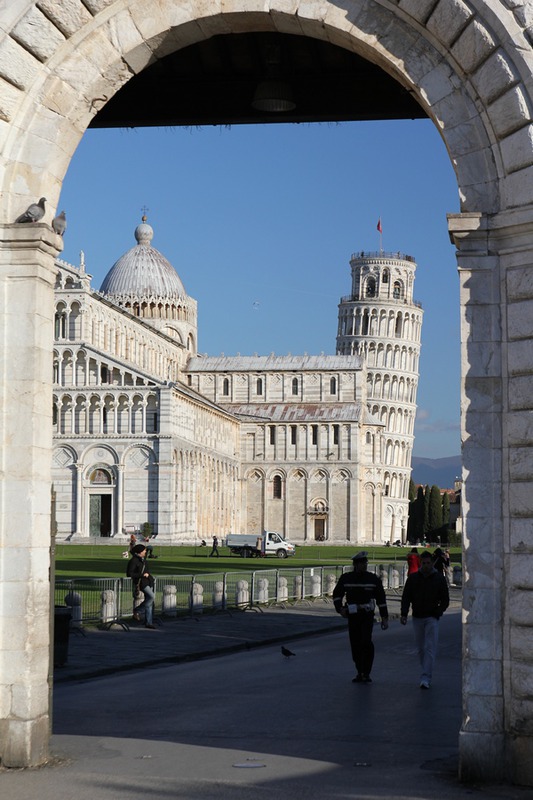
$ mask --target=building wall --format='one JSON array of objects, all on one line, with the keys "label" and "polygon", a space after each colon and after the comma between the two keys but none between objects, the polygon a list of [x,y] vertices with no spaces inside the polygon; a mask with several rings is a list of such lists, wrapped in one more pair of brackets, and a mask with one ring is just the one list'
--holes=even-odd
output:
[{"label": "building wall", "polygon": [[[367,435],[379,436],[384,425],[367,411],[364,361],[359,355],[341,356],[198,357],[188,361],[187,372],[190,385],[227,409],[240,420],[242,461],[243,527],[248,533],[259,533],[265,529],[278,531],[298,544],[321,542],[345,544],[373,540],[382,542],[382,529],[371,520],[368,524],[364,508],[366,495],[361,491],[362,470],[381,449],[370,449],[365,445]],[[380,495],[385,489],[385,480],[381,477],[374,490]]]},{"label": "building wall", "polygon": [[172,541],[193,542],[215,532],[221,535],[240,529],[239,474],[239,426],[237,420],[175,381],[189,353],[180,344],[91,291],[89,275],[63,262],[57,262],[54,368],[53,424],[54,430],[53,476],[57,513],[57,534],[59,538],[120,535],[124,529],[150,523],[155,533]]}]

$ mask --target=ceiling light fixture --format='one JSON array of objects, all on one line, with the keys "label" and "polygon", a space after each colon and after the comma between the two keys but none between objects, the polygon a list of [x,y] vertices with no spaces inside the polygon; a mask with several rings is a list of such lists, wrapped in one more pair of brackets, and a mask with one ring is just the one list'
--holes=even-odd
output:
[{"label": "ceiling light fixture", "polygon": [[258,84],[251,104],[254,109],[270,113],[279,113],[293,110],[296,106],[289,83],[283,79],[281,65],[281,54],[279,45],[273,45],[268,48],[266,55],[266,72],[265,79]]}]

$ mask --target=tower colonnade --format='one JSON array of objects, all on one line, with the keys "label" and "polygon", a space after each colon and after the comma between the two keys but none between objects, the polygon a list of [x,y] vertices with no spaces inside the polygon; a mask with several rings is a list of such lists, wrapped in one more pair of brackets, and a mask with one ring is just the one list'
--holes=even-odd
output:
[{"label": "tower colonnade", "polygon": [[405,541],[408,511],[408,491],[413,443],[419,368],[420,344],[423,314],[421,306],[413,297],[416,263],[413,257],[405,254],[380,252],[354,253],[350,260],[352,284],[351,294],[340,298],[336,352],[347,355],[357,353],[364,357],[367,368],[367,402],[372,414],[381,420],[384,426],[380,435],[382,440],[380,449],[382,469],[377,468],[377,481],[372,484],[373,491],[382,497],[383,532],[390,541],[400,540]]}]

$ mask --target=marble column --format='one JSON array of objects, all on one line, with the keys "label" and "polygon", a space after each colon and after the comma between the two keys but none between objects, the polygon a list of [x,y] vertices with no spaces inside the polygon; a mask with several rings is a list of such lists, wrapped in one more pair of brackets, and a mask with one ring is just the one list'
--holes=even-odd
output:
[{"label": "marble column", "polygon": [[2,611],[0,630],[0,761],[4,767],[25,767],[40,764],[47,758],[50,721],[50,628],[49,621],[51,602],[49,577],[51,538],[52,389],[55,258],[62,248],[62,240],[46,224],[10,224],[0,226],[0,304],[2,316],[0,331],[0,542],[2,569],[0,588],[0,607]]},{"label": "marble column", "polygon": [[522,209],[493,215],[463,214],[449,216],[450,233],[457,250],[460,282],[462,379],[461,384],[464,540],[463,583],[463,721],[460,737],[460,770],[463,780],[506,780],[533,786],[533,547],[533,267],[533,210]]}]

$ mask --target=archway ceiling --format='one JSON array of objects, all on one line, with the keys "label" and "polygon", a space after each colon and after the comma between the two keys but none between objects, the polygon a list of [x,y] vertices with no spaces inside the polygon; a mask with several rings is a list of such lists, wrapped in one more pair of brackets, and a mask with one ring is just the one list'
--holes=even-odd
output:
[{"label": "archway ceiling", "polygon": [[[91,123],[91,127],[184,126],[191,125],[332,121],[425,118],[426,114],[410,93],[380,68],[350,51],[324,41],[302,36],[262,32],[220,35],[182,49],[155,62],[129,81],[101,110]],[[266,77],[267,56],[273,45],[280,47],[282,76],[291,86],[296,107],[293,111],[273,114],[254,110],[251,103],[257,84]]]}]

